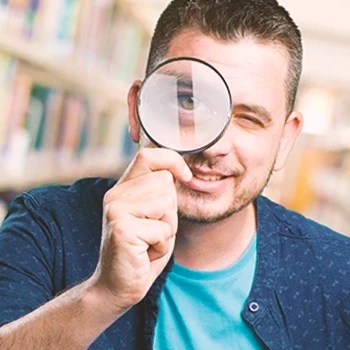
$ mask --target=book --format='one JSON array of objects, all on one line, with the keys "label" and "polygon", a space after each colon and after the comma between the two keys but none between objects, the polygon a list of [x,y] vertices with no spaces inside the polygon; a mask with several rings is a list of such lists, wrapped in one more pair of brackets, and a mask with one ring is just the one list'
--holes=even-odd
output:
[{"label": "book", "polygon": [[51,152],[56,151],[58,146],[58,142],[60,127],[62,122],[62,118],[64,102],[65,93],[61,90],[55,89],[51,89],[48,97],[47,110],[48,117],[46,121],[46,127],[44,135],[43,145],[44,149],[48,150]]},{"label": "book", "polygon": [[82,122],[84,110],[84,106],[83,102],[81,98],[73,94],[67,94],[65,98],[62,112],[62,116],[59,134],[58,147],[61,151],[68,152],[73,155],[78,147],[79,141],[80,131],[82,126]]},{"label": "book", "polygon": [[30,145],[31,149],[36,150],[40,150],[43,144],[45,128],[45,124],[48,117],[47,112],[47,104],[50,90],[48,87],[37,84],[34,84],[31,93],[31,98],[29,104],[28,116],[26,122],[26,128],[29,133],[31,141]]},{"label": "book", "polygon": [[9,8],[8,7],[8,1],[6,0],[0,0],[0,30],[3,31],[5,30],[6,24],[7,21]]},{"label": "book", "polygon": [[7,119],[8,120],[6,133],[9,138],[15,131],[25,129],[26,117],[30,99],[33,81],[29,75],[19,73],[14,76],[13,81],[9,95],[8,99],[9,101],[9,105]]},{"label": "book", "polygon": [[8,139],[7,130],[8,132],[8,125],[10,122],[10,110],[11,106],[10,104],[11,92],[14,79],[17,69],[17,61],[13,59],[9,56],[5,54],[0,54],[0,150],[4,151],[7,145]]},{"label": "book", "polygon": [[43,2],[39,0],[28,0],[25,16],[24,24],[23,33],[26,38],[30,39],[33,38],[35,25],[40,7],[40,4]]}]

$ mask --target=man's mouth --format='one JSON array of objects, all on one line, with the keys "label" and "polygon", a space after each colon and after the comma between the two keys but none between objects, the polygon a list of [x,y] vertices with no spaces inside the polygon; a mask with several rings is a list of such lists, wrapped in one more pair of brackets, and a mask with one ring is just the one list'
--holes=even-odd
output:
[{"label": "man's mouth", "polygon": [[207,175],[203,174],[193,173],[194,177],[195,177],[202,180],[207,181],[219,181],[224,179],[228,177],[227,176],[217,175]]},{"label": "man's mouth", "polygon": [[211,170],[205,171],[198,169],[192,169],[193,177],[191,181],[185,184],[185,186],[191,189],[196,191],[210,193],[214,193],[219,192],[223,190],[225,186],[229,184],[229,177],[231,176],[226,176],[218,173]]}]

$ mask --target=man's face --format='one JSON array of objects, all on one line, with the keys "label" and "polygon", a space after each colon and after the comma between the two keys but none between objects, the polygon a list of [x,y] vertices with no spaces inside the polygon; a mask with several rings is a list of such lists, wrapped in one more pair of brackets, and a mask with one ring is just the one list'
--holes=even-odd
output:
[{"label": "man's face", "polygon": [[[286,106],[285,83],[288,67],[287,54],[275,46],[258,44],[252,39],[245,39],[235,43],[219,42],[207,36],[190,32],[184,32],[175,38],[171,43],[166,59],[183,56],[199,58],[209,63],[219,70],[228,83],[234,103],[232,121],[222,138],[214,145],[200,154],[185,156],[186,161],[192,170],[195,178],[190,184],[176,182],[178,197],[179,211],[182,218],[195,222],[203,223],[216,222],[242,209],[254,200],[264,188],[273,170],[278,170],[283,164],[291,146],[285,138],[294,138],[299,131],[294,123],[294,133],[286,131]],[[154,146],[143,137],[142,146],[149,147]]]}]

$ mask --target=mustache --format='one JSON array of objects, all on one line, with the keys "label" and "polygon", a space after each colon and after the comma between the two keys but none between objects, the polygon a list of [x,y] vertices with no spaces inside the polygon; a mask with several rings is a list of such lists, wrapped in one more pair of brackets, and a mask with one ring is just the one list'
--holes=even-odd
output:
[{"label": "mustache", "polygon": [[232,176],[237,177],[241,176],[245,173],[245,169],[242,165],[234,164],[227,164],[227,160],[223,161],[211,159],[207,159],[201,154],[185,156],[185,160],[188,166],[192,169],[199,169],[203,171],[214,171],[225,176]]}]

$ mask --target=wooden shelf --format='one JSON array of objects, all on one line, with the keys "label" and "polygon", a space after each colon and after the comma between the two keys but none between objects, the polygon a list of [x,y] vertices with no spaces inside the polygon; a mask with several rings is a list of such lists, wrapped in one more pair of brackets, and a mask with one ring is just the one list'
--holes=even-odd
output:
[{"label": "wooden shelf", "polygon": [[151,38],[153,34],[154,27],[156,23],[156,19],[159,12],[156,6],[154,6],[158,4],[153,4],[145,5],[146,1],[142,0],[138,1],[139,2],[128,0],[115,0],[121,9],[131,18],[138,22],[144,30],[147,36]]},{"label": "wooden shelf", "polygon": [[0,33],[0,50],[27,63],[39,71],[38,75],[48,74],[47,79],[51,79],[53,83],[56,81],[58,85],[62,85],[73,90],[84,94],[91,98],[96,98],[96,96],[113,104],[125,104],[127,99],[128,85],[124,82],[120,82],[111,78],[104,72],[100,72],[76,58],[58,58],[53,52],[52,48],[22,39],[15,38],[5,33]]},{"label": "wooden shelf", "polygon": [[9,192],[7,191],[22,192],[33,187],[51,184],[67,184],[84,177],[119,177],[126,168],[127,164],[116,161],[115,163],[103,164],[99,163],[96,159],[96,162],[90,162],[89,166],[77,163],[73,165],[58,168],[52,167],[46,169],[42,167],[30,167],[24,174],[13,176],[7,175],[0,177],[0,192]]}]

